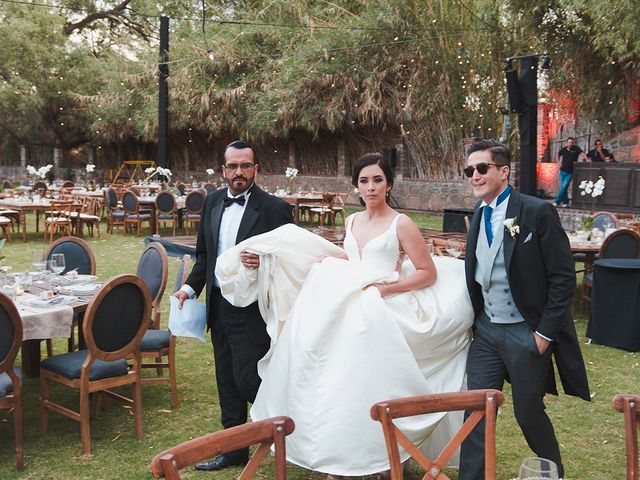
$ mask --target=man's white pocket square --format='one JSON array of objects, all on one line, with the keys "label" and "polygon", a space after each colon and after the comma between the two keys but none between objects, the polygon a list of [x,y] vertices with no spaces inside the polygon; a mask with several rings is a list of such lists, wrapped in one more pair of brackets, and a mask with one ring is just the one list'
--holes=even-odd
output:
[{"label": "man's white pocket square", "polygon": [[529,242],[532,238],[532,232],[529,232],[529,233],[525,239],[523,243],[525,243]]}]

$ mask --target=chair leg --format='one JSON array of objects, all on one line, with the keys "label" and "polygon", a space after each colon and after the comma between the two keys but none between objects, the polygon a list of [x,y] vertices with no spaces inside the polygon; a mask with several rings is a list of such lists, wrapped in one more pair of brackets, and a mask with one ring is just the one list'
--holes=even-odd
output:
[{"label": "chair leg", "polygon": [[46,339],[46,343],[47,355],[49,357],[53,356],[53,352],[52,339]]},{"label": "chair leg", "polygon": [[133,392],[133,407],[135,419],[136,437],[140,441],[143,437],[142,412],[141,377],[141,373],[138,365],[138,371],[137,373],[138,377],[136,382],[132,384]]},{"label": "chair leg", "polygon": [[24,443],[23,434],[23,419],[22,396],[21,390],[18,392],[14,392],[14,426],[16,449],[16,470],[24,470],[24,456],[23,447]]},{"label": "chair leg", "polygon": [[48,428],[48,414],[46,404],[48,402],[49,392],[48,383],[47,379],[42,370],[41,369],[40,376],[40,401],[39,424],[39,429],[40,433],[46,433]]},{"label": "chair leg", "polygon": [[175,355],[176,343],[176,337],[172,335],[170,339],[170,345],[168,355],[168,359],[169,379],[171,391],[173,408],[177,408],[180,404],[177,388]]},{"label": "chair leg", "polygon": [[89,393],[87,392],[81,387],[80,398],[80,424],[81,436],[83,451],[84,455],[91,455],[90,423],[90,408]]}]

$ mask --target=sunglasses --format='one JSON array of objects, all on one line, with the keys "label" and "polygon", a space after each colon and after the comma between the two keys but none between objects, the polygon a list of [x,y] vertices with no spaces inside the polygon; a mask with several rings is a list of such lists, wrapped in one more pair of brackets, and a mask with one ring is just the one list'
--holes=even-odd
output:
[{"label": "sunglasses", "polygon": [[463,172],[466,177],[470,178],[474,175],[474,171],[477,170],[479,174],[483,175],[487,173],[489,166],[493,166],[500,167],[493,163],[488,163],[482,162],[472,166],[468,166],[463,169]]}]

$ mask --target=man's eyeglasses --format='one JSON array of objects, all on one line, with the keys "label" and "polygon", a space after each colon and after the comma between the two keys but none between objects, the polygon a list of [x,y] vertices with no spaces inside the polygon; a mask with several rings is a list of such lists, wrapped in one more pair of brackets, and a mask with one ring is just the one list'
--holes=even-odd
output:
[{"label": "man's eyeglasses", "polygon": [[464,168],[463,172],[466,177],[470,178],[474,175],[474,171],[477,170],[479,174],[483,175],[487,173],[489,166],[493,166],[500,167],[493,163],[488,163],[482,162],[472,166],[468,166]]},{"label": "man's eyeglasses", "polygon": [[228,164],[224,165],[225,170],[234,171],[235,171],[239,168],[243,171],[247,171],[254,167],[256,165],[251,163],[245,163],[239,164],[231,163],[233,164]]}]

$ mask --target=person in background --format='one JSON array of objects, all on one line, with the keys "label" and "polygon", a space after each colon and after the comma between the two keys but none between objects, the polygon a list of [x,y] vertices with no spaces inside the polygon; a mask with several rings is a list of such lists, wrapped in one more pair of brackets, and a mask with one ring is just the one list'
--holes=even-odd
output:
[{"label": "person in background", "polygon": [[557,160],[560,164],[559,176],[560,186],[558,193],[552,205],[566,207],[569,205],[568,188],[573,176],[574,163],[580,159],[585,162],[587,158],[581,148],[575,145],[575,141],[573,137],[569,137],[567,140],[567,145],[558,152]]},{"label": "person in background", "polygon": [[595,142],[595,147],[587,153],[587,158],[592,162],[608,162],[606,163],[616,162],[613,154],[608,150],[604,146],[602,140],[598,139]]}]

